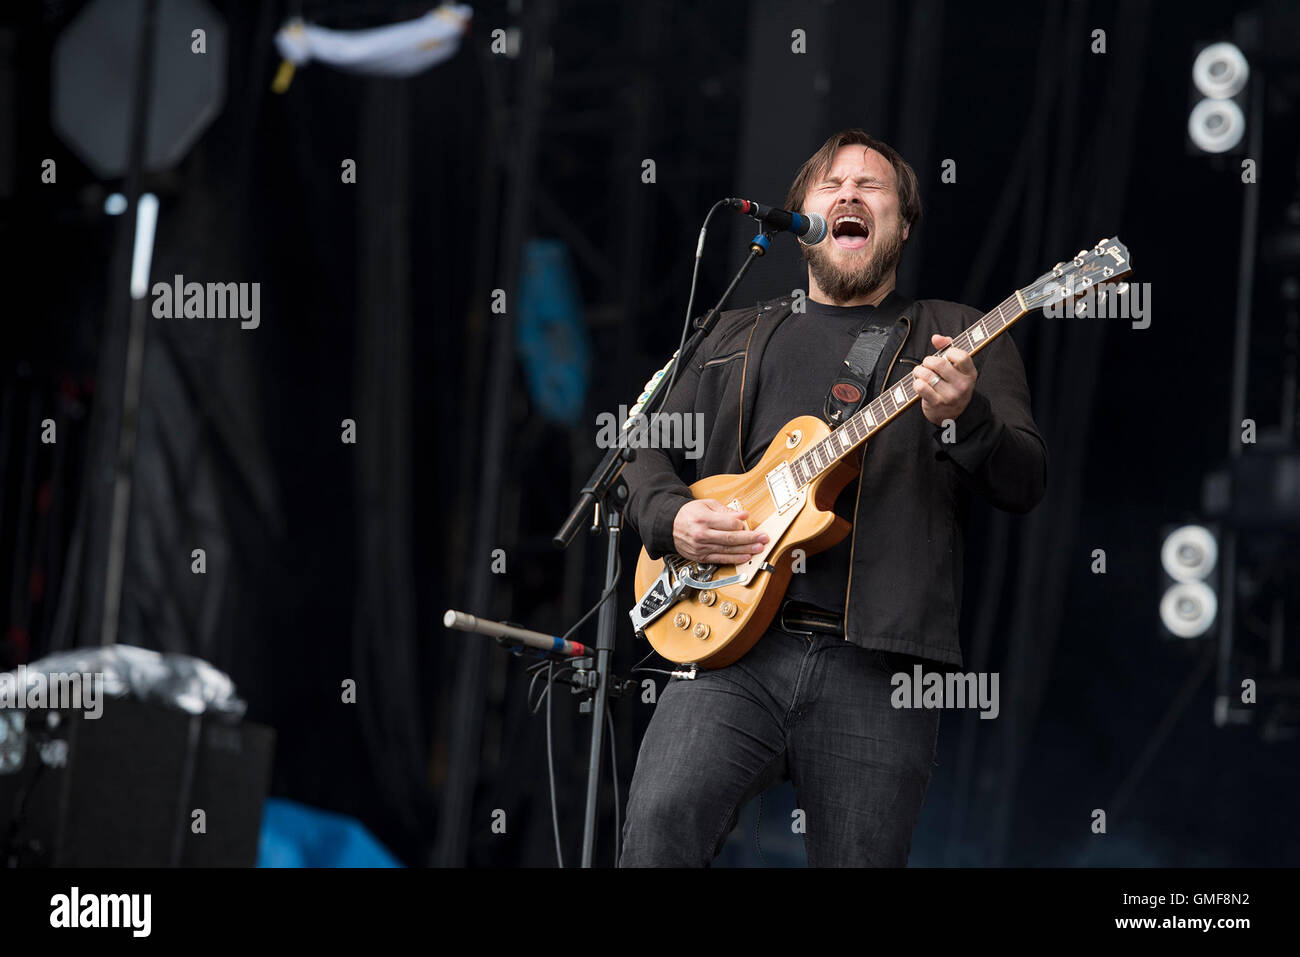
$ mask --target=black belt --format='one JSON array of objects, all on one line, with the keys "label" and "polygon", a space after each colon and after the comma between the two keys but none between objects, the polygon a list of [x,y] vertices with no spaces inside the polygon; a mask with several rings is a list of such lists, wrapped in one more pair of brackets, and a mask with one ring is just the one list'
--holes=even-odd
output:
[{"label": "black belt", "polygon": [[780,628],[787,633],[805,635],[816,633],[844,637],[843,615],[799,600],[786,599],[781,604],[777,619]]}]

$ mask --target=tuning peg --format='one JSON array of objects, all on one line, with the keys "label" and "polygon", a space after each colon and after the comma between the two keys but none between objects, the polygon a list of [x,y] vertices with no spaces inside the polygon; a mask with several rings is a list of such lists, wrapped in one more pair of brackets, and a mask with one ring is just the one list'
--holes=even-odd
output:
[{"label": "tuning peg", "polygon": [[1116,286],[1116,291],[1118,295],[1124,295],[1128,293],[1129,289],[1129,282],[1123,281]]},{"label": "tuning peg", "polygon": [[1088,250],[1086,248],[1081,250],[1076,254],[1076,258],[1081,258],[1087,254]]},{"label": "tuning peg", "polygon": [[1074,304],[1074,312],[1076,316],[1086,316],[1088,311],[1088,304],[1086,299],[1081,299]]}]

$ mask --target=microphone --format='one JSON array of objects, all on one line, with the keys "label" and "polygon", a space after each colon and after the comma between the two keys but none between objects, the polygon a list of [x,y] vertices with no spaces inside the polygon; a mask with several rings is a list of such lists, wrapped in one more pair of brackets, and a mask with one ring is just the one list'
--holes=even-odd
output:
[{"label": "microphone", "polygon": [[724,202],[730,208],[751,216],[775,230],[793,232],[804,245],[814,245],[824,240],[828,234],[827,223],[822,215],[814,213],[801,214],[739,198],[728,198]]},{"label": "microphone", "polygon": [[565,640],[559,637],[521,628],[504,623],[480,618],[454,609],[449,609],[444,613],[443,622],[445,628],[479,633],[496,638],[500,641],[524,645],[545,653],[561,657],[587,657],[591,651],[581,643]]}]

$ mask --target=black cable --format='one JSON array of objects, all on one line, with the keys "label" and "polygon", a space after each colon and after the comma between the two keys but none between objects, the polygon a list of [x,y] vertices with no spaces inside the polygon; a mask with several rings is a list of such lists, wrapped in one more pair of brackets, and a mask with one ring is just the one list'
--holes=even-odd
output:
[{"label": "black cable", "polygon": [[[553,662],[546,661],[547,682],[535,705],[532,701],[534,687],[541,674],[541,665],[531,666],[529,670],[536,669],[529,686],[528,697],[531,713],[535,714],[541,703],[541,696],[546,699],[547,762],[552,818],[558,864],[559,868],[564,868],[559,831],[557,798],[555,785],[552,736],[552,691],[554,679],[570,666],[557,673],[553,671]],[[691,285],[682,333],[676,355],[679,359],[691,325],[703,247],[703,237],[714,215],[725,203],[718,200],[706,215],[692,273]],[[621,555],[616,549],[614,572],[611,581],[594,604],[561,638],[567,641],[616,592],[621,574]],[[615,857],[616,863],[620,852],[621,821],[612,714],[606,708],[606,716],[609,724],[611,763],[614,780],[615,818]],[[675,360],[667,385],[657,400],[655,410],[662,407],[675,382],[680,362]],[[671,672],[655,669],[639,669],[639,664],[632,670],[653,671],[671,676]],[[641,660],[646,662],[654,651]]]},{"label": "black cable", "polygon": [[621,555],[616,549],[615,554],[615,565],[611,583],[596,602],[562,637],[563,640],[569,640],[573,633],[587,621],[605,602],[616,591],[621,573]]},{"label": "black cable", "polygon": [[614,859],[616,868],[621,854],[621,826],[620,797],[617,764],[615,729],[611,710],[607,708],[606,713],[611,763],[611,773],[613,785],[614,813],[615,820],[614,853]]},{"label": "black cable", "polygon": [[[529,670],[536,669],[529,686],[528,697],[531,713],[535,714],[543,696],[546,701],[547,767],[552,819],[558,866],[564,868],[558,822],[558,802],[555,785],[552,728],[552,690],[554,680],[568,670],[575,670],[569,665],[564,666],[557,672],[553,669],[554,662],[547,660],[546,664],[547,680],[542,693],[535,704],[532,700],[533,690],[541,673],[541,665],[531,666]],[[614,572],[610,585],[606,588],[593,606],[564,634],[563,639],[567,640],[583,624],[616,592],[621,572],[621,556],[616,550]]]},{"label": "black cable", "polygon": [[701,230],[701,240],[698,246],[692,274],[691,285],[682,332],[672,371],[667,384],[656,403],[654,411],[658,411],[666,402],[677,377],[681,353],[684,348],[691,325],[700,264],[702,260],[703,238],[714,215],[718,210],[726,205],[724,201],[719,201],[709,210]]},{"label": "black cable", "polygon": [[[544,699],[548,696],[551,682],[560,679],[566,672],[575,670],[566,664],[547,678],[547,684],[543,685],[542,691],[534,701],[533,690],[538,678],[542,676],[540,671],[532,677],[528,694],[528,708],[530,716],[537,714],[541,707]],[[553,663],[548,661],[541,663],[540,668],[550,668]]]},{"label": "black cable", "polygon": [[[541,707],[542,697],[538,696],[535,703],[533,693],[537,680],[540,676],[540,671],[533,674],[527,693],[528,710],[530,715],[535,714]],[[542,664],[549,665],[549,661]]]},{"label": "black cable", "polygon": [[638,673],[654,673],[661,674],[673,677],[673,672],[662,669],[654,668],[645,668],[641,666],[657,653],[653,648],[649,653],[644,656],[640,661],[629,670],[629,676]]},{"label": "black cable", "polygon": [[552,736],[552,709],[551,704],[553,696],[549,692],[552,686],[552,671],[553,663],[547,662],[548,680],[546,687],[546,698],[547,702],[546,717],[547,764],[554,839],[557,857],[558,867],[563,869],[564,865],[562,853],[558,819],[558,805],[556,792],[554,768]]}]

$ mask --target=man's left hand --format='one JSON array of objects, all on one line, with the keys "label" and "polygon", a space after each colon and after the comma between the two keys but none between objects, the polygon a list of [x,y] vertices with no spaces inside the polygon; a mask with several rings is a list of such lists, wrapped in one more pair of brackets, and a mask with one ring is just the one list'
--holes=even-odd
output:
[{"label": "man's left hand", "polygon": [[[961,349],[951,347],[941,356],[928,356],[913,372],[914,390],[921,399],[923,414],[928,421],[937,426],[942,426],[945,420],[958,418],[967,408],[974,390],[977,373],[970,355]],[[942,349],[953,341],[951,337],[935,334],[930,338],[935,349]]]}]

